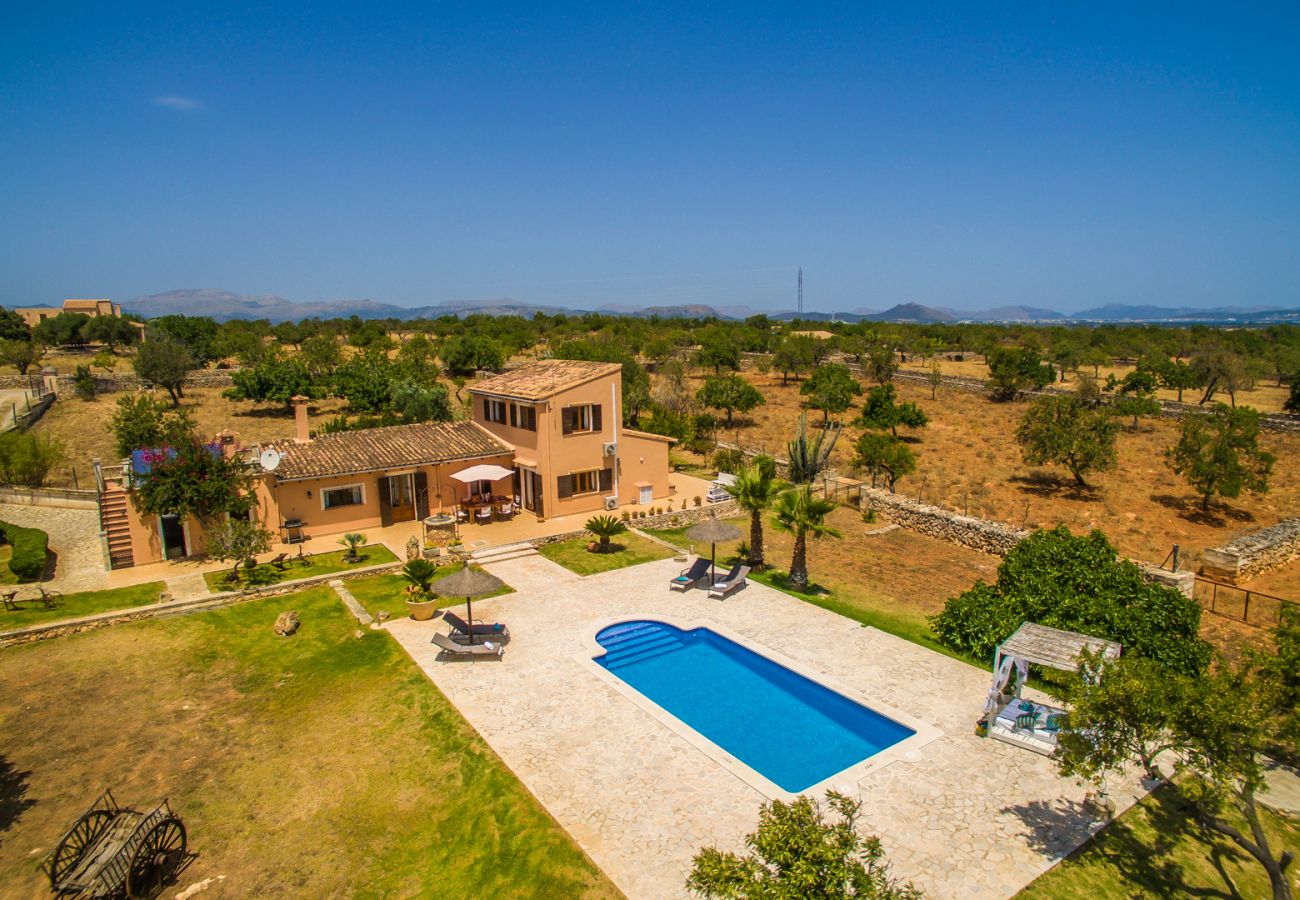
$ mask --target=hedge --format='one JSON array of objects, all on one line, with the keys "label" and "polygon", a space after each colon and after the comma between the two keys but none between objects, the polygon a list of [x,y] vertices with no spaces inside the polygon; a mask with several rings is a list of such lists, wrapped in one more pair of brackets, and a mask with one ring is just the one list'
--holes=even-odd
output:
[{"label": "hedge", "polygon": [[48,533],[38,529],[23,527],[0,521],[0,538],[14,548],[8,564],[11,571],[22,581],[36,581],[44,574],[48,551]]}]

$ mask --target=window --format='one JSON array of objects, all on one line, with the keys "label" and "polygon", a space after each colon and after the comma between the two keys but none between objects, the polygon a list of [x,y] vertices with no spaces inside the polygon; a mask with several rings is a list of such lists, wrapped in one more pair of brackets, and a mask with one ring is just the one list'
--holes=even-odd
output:
[{"label": "window", "polygon": [[501,400],[490,398],[484,398],[484,417],[487,422],[505,424],[507,404]]},{"label": "window", "polygon": [[602,426],[601,406],[597,403],[564,407],[561,411],[562,434],[567,434],[592,432],[601,430]]},{"label": "window", "polygon": [[557,494],[561,498],[584,494],[594,493],[598,491],[608,491],[612,488],[613,476],[613,469],[598,469],[581,471],[557,477]]},{"label": "window", "polygon": [[510,425],[525,430],[536,431],[536,413],[534,407],[517,404],[510,405]]},{"label": "window", "polygon": [[321,489],[320,493],[323,510],[353,505],[361,505],[365,502],[363,485],[358,484],[326,488]]}]

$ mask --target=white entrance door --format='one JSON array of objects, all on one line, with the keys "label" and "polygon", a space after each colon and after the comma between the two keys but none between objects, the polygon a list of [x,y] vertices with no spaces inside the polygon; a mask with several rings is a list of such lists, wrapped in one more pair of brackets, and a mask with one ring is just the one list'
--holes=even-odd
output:
[{"label": "white entrance door", "polygon": [[639,489],[639,503],[645,505],[651,504],[653,501],[653,490],[652,486],[641,486]]}]

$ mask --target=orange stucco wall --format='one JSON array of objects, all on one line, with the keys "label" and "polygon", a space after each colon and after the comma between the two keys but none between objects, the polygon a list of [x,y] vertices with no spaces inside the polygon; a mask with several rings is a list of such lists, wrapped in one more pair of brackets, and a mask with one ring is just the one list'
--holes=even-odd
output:
[{"label": "orange stucco wall", "polygon": [[[621,423],[621,375],[615,372],[562,392],[547,400],[532,404],[536,411],[538,429],[535,433],[486,420],[483,408],[484,394],[474,393],[474,419],[494,434],[515,446],[517,459],[535,461],[542,481],[545,518],[603,510],[605,496],[616,495],[620,505],[638,502],[637,482],[651,482],[656,500],[669,497],[668,443],[634,435],[624,435]],[[616,487],[561,499],[558,494],[558,478],[575,472],[613,467],[615,458],[603,456],[603,445],[611,440],[619,445]],[[602,428],[597,432],[563,435],[561,411],[565,406],[599,403],[602,409]]]},{"label": "orange stucco wall", "polygon": [[[255,481],[254,490],[257,501],[256,517],[280,540],[283,536],[281,526],[286,519],[302,519],[306,536],[313,537],[381,527],[378,482],[388,472],[370,472],[364,474],[278,483],[272,475],[264,475]],[[512,469],[513,455],[501,455],[438,465],[394,470],[392,474],[422,470],[428,478],[428,504],[431,512],[450,511],[467,492],[467,486],[451,478],[451,474],[476,464],[493,464]],[[135,565],[164,561],[164,554],[158,516],[140,516],[133,503],[127,502],[127,520]],[[361,483],[365,503],[324,510],[320,499],[322,488]],[[189,518],[183,524],[189,556],[202,553],[206,545],[203,523]],[[494,493],[513,496],[512,477],[507,477],[493,483]]]},{"label": "orange stucco wall", "polygon": [[669,442],[632,434],[624,431],[620,442],[619,455],[621,473],[619,485],[620,503],[639,503],[638,481],[652,483],[654,500],[668,499],[670,492],[668,477],[670,469],[669,462]]}]

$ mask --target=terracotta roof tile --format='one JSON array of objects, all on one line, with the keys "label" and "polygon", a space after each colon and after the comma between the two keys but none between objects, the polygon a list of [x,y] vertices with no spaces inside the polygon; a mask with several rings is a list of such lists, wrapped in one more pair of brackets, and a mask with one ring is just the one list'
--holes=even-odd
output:
[{"label": "terracotta roof tile", "polygon": [[471,386],[469,391],[530,400],[542,400],[568,389],[609,374],[621,372],[621,364],[611,363],[552,359],[538,361],[533,364],[486,379]]},{"label": "terracotta roof tile", "polygon": [[305,445],[291,440],[282,440],[263,445],[280,451],[282,459],[274,474],[282,481],[332,476],[480,458],[512,453],[514,449],[472,421],[410,424],[320,435]]}]

